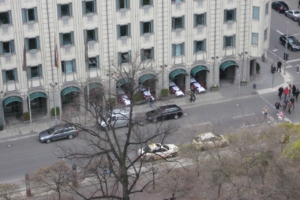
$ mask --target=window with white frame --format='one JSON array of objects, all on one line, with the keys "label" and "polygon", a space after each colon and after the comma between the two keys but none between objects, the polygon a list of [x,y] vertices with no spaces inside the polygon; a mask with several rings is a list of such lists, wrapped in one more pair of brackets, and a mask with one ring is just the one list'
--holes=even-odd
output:
[{"label": "window with white frame", "polygon": [[260,9],[260,7],[254,6],[253,7],[253,19],[259,19]]},{"label": "window with white frame", "polygon": [[96,4],[96,0],[86,0],[82,2],[82,6],[83,14],[85,14],[96,13],[97,11]]},{"label": "window with white frame", "polygon": [[65,4],[57,5],[58,9],[57,7],[58,16],[59,18],[66,17],[71,17],[72,15],[72,3],[67,3],[69,4]]},{"label": "window with white frame", "polygon": [[151,48],[147,49],[141,49],[141,60],[143,61],[147,60],[151,60],[154,59],[154,48]]},{"label": "window with white frame", "polygon": [[172,55],[173,57],[178,56],[180,56],[184,55],[184,43],[180,43],[182,44],[172,44]]},{"label": "window with white frame", "polygon": [[186,17],[182,16],[180,17],[172,17],[172,30],[180,29],[184,29],[184,18]]},{"label": "window with white frame", "polygon": [[34,50],[38,50],[40,49],[40,45],[39,36],[38,36],[34,38],[25,38],[25,47],[27,51]]},{"label": "window with white frame", "polygon": [[153,19],[152,21],[144,22],[140,22],[140,27],[141,35],[146,34],[154,33],[153,32]]},{"label": "window with white frame", "polygon": [[1,42],[0,43],[0,55],[11,54],[15,53],[14,40],[9,41]]},{"label": "window with white frame", "polygon": [[84,33],[88,42],[93,41],[98,41],[98,28],[90,30],[84,30]]},{"label": "window with white frame", "polygon": [[131,31],[130,24],[125,24],[127,25],[117,25],[117,36],[118,38],[125,37],[130,37],[131,33]]},{"label": "window with white frame", "polygon": [[268,31],[267,27],[264,31],[264,41],[267,41],[268,37]]},{"label": "window with white frame", "polygon": [[22,15],[23,23],[32,22],[38,21],[37,8],[35,7],[36,8],[26,9],[22,9]]},{"label": "window with white frame", "polygon": [[269,12],[269,3],[268,1],[265,5],[265,14],[266,16]]},{"label": "window with white frame", "polygon": [[153,0],[140,0],[140,5],[141,7],[145,6],[149,6],[153,5]]},{"label": "window with white frame", "polygon": [[116,0],[116,4],[117,10],[124,9],[129,9],[130,7],[130,0]]},{"label": "window with white frame", "polygon": [[233,36],[224,36],[223,39],[223,47],[226,48],[235,47],[235,35],[231,35]]},{"label": "window with white frame", "polygon": [[203,40],[199,41],[194,41],[194,53],[202,52],[206,51],[206,40]]},{"label": "window with white frame", "polygon": [[97,69],[99,66],[99,56],[95,56],[97,57],[90,57],[89,60],[88,66],[89,70]]},{"label": "window with white frame", "polygon": [[27,67],[27,76],[29,79],[38,78],[42,77],[42,65],[37,65],[39,66],[33,66]]},{"label": "window with white frame", "polygon": [[171,0],[172,3],[176,3],[183,2],[185,0]]},{"label": "window with white frame", "polygon": [[2,73],[3,83],[11,82],[15,82],[18,81],[17,73],[17,69],[13,69],[11,70],[2,70]]},{"label": "window with white frame", "polygon": [[206,13],[202,13],[204,14],[194,14],[194,24],[195,28],[197,26],[205,26],[206,24]]},{"label": "window with white frame", "polygon": [[118,58],[119,64],[122,64],[129,63],[131,59],[131,51],[127,51],[129,52],[119,52],[118,54]]},{"label": "window with white frame", "polygon": [[252,33],[252,45],[258,45],[258,33]]},{"label": "window with white frame", "polygon": [[61,33],[59,34],[60,42],[60,46],[73,45],[74,45],[74,32],[69,32],[71,33]]},{"label": "window with white frame", "polygon": [[0,12],[0,26],[3,25],[8,25],[12,24],[11,13],[11,11],[8,11],[4,12]]},{"label": "window with white frame", "polygon": [[228,10],[224,10],[224,20],[225,24],[227,22],[231,22],[236,20],[236,9],[232,9]]},{"label": "window with white frame", "polygon": [[76,72],[76,64],[75,60],[72,60],[68,61],[61,61],[62,71],[62,73],[69,74],[67,73],[72,73]]}]

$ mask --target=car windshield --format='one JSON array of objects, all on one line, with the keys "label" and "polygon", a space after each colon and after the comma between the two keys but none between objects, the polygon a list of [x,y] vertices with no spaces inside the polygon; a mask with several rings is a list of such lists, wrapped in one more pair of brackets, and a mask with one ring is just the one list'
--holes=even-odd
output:
[{"label": "car windshield", "polygon": [[143,151],[144,153],[148,153],[152,151],[151,150],[148,146],[144,147],[143,146]]},{"label": "car windshield", "polygon": [[167,150],[169,150],[169,147],[167,145],[163,145],[163,147]]},{"label": "car windshield", "polygon": [[289,39],[289,42],[296,43],[298,42],[296,38],[292,36],[292,37],[287,38]]},{"label": "car windshield", "polygon": [[48,129],[47,131],[49,135],[53,133],[54,132],[54,128],[50,128],[52,129]]},{"label": "car windshield", "polygon": [[300,14],[300,12],[299,11],[295,11],[294,14]]}]

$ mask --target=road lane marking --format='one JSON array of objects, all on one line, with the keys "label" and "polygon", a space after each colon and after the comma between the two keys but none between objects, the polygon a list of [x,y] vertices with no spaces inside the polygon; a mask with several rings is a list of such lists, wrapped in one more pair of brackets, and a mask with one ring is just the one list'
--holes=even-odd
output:
[{"label": "road lane marking", "polygon": [[285,35],[283,33],[278,30],[275,31],[282,35]]},{"label": "road lane marking", "polygon": [[286,62],[288,63],[296,62],[300,61],[300,59],[293,59],[295,60],[290,60]]},{"label": "road lane marking", "polygon": [[188,128],[192,127],[205,125],[209,124],[213,124],[210,122],[205,122],[203,123],[191,125],[187,125],[182,127],[184,128],[188,127]]},{"label": "road lane marking", "polygon": [[233,119],[238,118],[244,117],[247,116],[254,115],[256,113],[253,113],[249,114],[243,115],[232,117]]},{"label": "road lane marking", "polygon": [[31,137],[35,137],[38,135],[32,134],[34,135],[30,135],[18,137],[10,139],[6,139],[4,140],[0,139],[0,143],[2,143],[16,140],[23,139]]}]

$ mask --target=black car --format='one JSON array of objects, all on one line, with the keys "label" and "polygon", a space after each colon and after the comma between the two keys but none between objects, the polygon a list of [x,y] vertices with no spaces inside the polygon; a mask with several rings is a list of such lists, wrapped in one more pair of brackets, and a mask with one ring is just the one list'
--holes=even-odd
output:
[{"label": "black car", "polygon": [[289,8],[287,4],[285,2],[281,1],[276,1],[278,2],[273,2],[272,4],[272,8],[278,12],[280,13],[284,13],[285,11],[289,10]]},{"label": "black car", "polygon": [[[287,48],[292,51],[295,51],[300,50],[300,44],[298,40],[293,36],[287,36],[288,44],[287,42]],[[283,46],[284,45],[286,44],[286,35],[281,35],[280,38],[280,42]]]},{"label": "black car", "polygon": [[59,125],[52,127],[39,133],[39,141],[49,143],[56,140],[64,139],[68,138],[71,139],[78,134],[78,130],[75,129],[75,127],[68,125]]},{"label": "black car", "polygon": [[182,109],[178,106],[174,104],[175,105],[169,105],[161,106],[158,108],[154,110],[152,110],[146,113],[146,120],[154,122],[156,122],[159,120],[176,119],[177,119],[183,115],[183,113]]}]

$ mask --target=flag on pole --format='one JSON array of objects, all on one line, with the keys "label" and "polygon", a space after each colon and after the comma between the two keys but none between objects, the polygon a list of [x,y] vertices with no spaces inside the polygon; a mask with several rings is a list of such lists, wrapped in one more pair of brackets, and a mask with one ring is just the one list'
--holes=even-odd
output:
[{"label": "flag on pole", "polygon": [[23,63],[22,67],[23,71],[27,71],[27,65],[26,54],[26,50],[25,45],[24,43],[23,56]]},{"label": "flag on pole", "polygon": [[54,46],[55,44],[54,51],[54,67],[60,68],[59,67],[59,63],[58,50],[57,46],[56,37],[54,39],[54,44],[55,42]]},{"label": "flag on pole", "polygon": [[85,61],[88,65],[89,62],[88,53],[88,43],[86,31],[85,32]]}]

